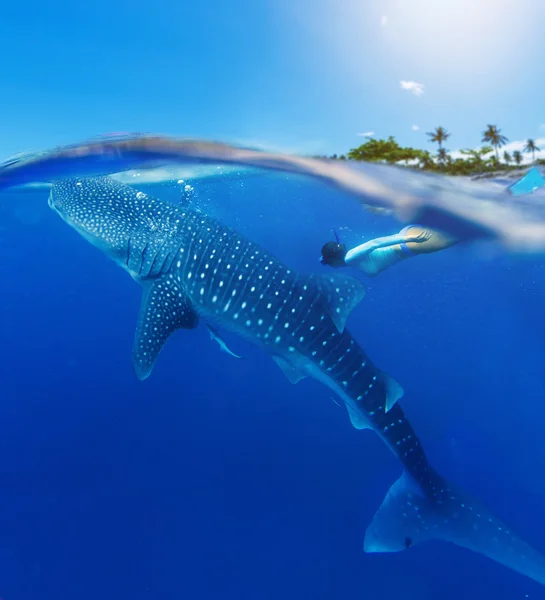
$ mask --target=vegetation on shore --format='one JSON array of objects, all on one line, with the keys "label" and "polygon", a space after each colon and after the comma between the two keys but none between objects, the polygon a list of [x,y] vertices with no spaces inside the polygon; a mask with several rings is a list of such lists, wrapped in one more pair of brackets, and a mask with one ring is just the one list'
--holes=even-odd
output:
[{"label": "vegetation on shore", "polygon": [[335,155],[328,157],[333,159],[376,162],[408,166],[426,171],[437,172],[452,175],[472,175],[512,171],[520,169],[523,158],[523,152],[531,154],[533,163],[540,165],[545,165],[545,160],[541,159],[535,160],[535,153],[540,150],[533,139],[528,139],[522,151],[517,150],[512,153],[505,151],[500,156],[500,149],[507,144],[508,140],[497,126],[489,124],[482,133],[482,147],[478,149],[464,149],[460,151],[463,157],[452,157],[444,145],[451,135],[444,127],[436,127],[434,131],[427,133],[430,142],[438,144],[436,152],[408,147],[401,147],[393,136],[383,139],[368,138],[364,144],[352,149],[345,155]]}]

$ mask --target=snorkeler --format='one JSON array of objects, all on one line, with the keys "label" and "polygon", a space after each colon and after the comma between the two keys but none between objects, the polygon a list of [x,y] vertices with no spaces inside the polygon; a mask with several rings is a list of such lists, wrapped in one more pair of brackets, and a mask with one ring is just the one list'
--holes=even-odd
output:
[{"label": "snorkeler", "polygon": [[416,255],[436,252],[452,246],[459,241],[436,230],[416,225],[408,225],[397,234],[373,239],[348,251],[334,230],[336,241],[328,242],[322,247],[320,260],[322,264],[336,268],[346,266],[352,266],[360,269],[368,275],[373,276],[401,261]]}]

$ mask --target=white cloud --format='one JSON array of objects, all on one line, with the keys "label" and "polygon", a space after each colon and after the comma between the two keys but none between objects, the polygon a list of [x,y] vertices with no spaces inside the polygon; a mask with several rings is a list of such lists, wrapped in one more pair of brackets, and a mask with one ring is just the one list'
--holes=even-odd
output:
[{"label": "white cloud", "polygon": [[371,137],[375,135],[375,132],[371,131],[367,131],[367,132],[358,133],[355,135],[362,137]]},{"label": "white cloud", "polygon": [[415,132],[419,130],[421,128],[417,125],[412,125],[412,131],[416,131]]},{"label": "white cloud", "polygon": [[382,27],[385,27],[387,25],[388,21],[388,16],[386,15],[382,15],[381,18],[381,22],[380,22]]},{"label": "white cloud", "polygon": [[416,96],[421,96],[424,92],[424,85],[420,83],[413,81],[407,81],[401,80],[400,83],[402,89],[409,91]]},{"label": "white cloud", "polygon": [[[520,140],[509,142],[504,146],[499,149],[499,155],[501,160],[503,160],[503,154],[506,150],[512,156],[514,151],[521,151],[523,158],[523,164],[530,163],[532,162],[532,154],[523,152],[528,140]],[[545,138],[538,138],[533,141],[540,150],[535,152],[535,158],[545,159]],[[453,159],[460,158],[466,158],[458,149],[450,153],[450,154]],[[479,149],[481,146],[474,149]],[[487,156],[491,156],[492,153]]]}]

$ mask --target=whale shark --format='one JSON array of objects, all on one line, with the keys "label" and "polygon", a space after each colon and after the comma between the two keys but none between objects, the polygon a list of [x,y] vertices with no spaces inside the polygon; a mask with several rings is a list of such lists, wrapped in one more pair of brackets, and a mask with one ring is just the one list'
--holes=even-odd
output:
[{"label": "whale shark", "polygon": [[513,530],[478,501],[441,476],[432,466],[419,439],[405,415],[399,401],[404,394],[400,385],[374,364],[345,326],[349,315],[366,294],[362,281],[339,273],[305,275],[287,267],[261,247],[219,221],[183,206],[166,202],[107,177],[62,179],[52,185],[48,202],[66,223],[117,263],[144,289],[132,352],[132,361],[138,379],[148,378],[167,339],[174,331],[196,328],[200,320],[242,336],[271,355],[292,384],[311,376],[331,389],[346,408],[351,424],[359,430],[372,429],[399,459],[403,472],[388,492],[364,534],[364,552],[400,552],[424,541],[445,540],[479,553],[545,585],[545,557],[520,538]]}]

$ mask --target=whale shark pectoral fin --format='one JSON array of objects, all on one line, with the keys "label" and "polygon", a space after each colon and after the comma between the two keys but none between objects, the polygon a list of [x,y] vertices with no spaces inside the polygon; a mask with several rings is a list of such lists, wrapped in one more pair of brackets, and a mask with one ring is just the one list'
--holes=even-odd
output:
[{"label": "whale shark pectoral fin", "polygon": [[358,303],[364,298],[366,291],[366,287],[359,279],[342,274],[334,273],[326,275],[315,276],[317,285],[325,299],[328,311],[333,321],[339,332],[343,332],[345,327],[347,318]]},{"label": "whale shark pectoral fin", "polygon": [[545,585],[545,557],[525,542],[482,504],[473,500],[469,495],[438,476],[434,486],[426,497],[411,476],[404,472],[390,489],[366,531],[364,545],[364,552],[395,552],[404,550],[418,543],[433,540],[447,541],[481,554],[540,583]]},{"label": "whale shark pectoral fin", "polygon": [[295,384],[303,379],[308,376],[295,366],[285,359],[279,356],[273,356],[272,358],[285,374],[290,383]]},{"label": "whale shark pectoral fin", "polygon": [[394,405],[402,398],[404,394],[404,390],[400,384],[393,378],[386,373],[382,372],[382,376],[385,386],[386,395],[385,406],[385,413],[389,412]]},{"label": "whale shark pectoral fin", "polygon": [[242,359],[243,357],[238,355],[231,351],[223,339],[220,334],[214,327],[208,324],[206,326],[209,332],[211,339],[217,342],[221,350],[234,357],[238,359]]},{"label": "whale shark pectoral fin", "polygon": [[150,375],[158,355],[170,335],[179,328],[191,329],[196,327],[199,319],[196,313],[177,278],[167,273],[146,286],[144,290],[135,336],[132,354],[133,364],[137,377],[141,380],[145,379]]}]

